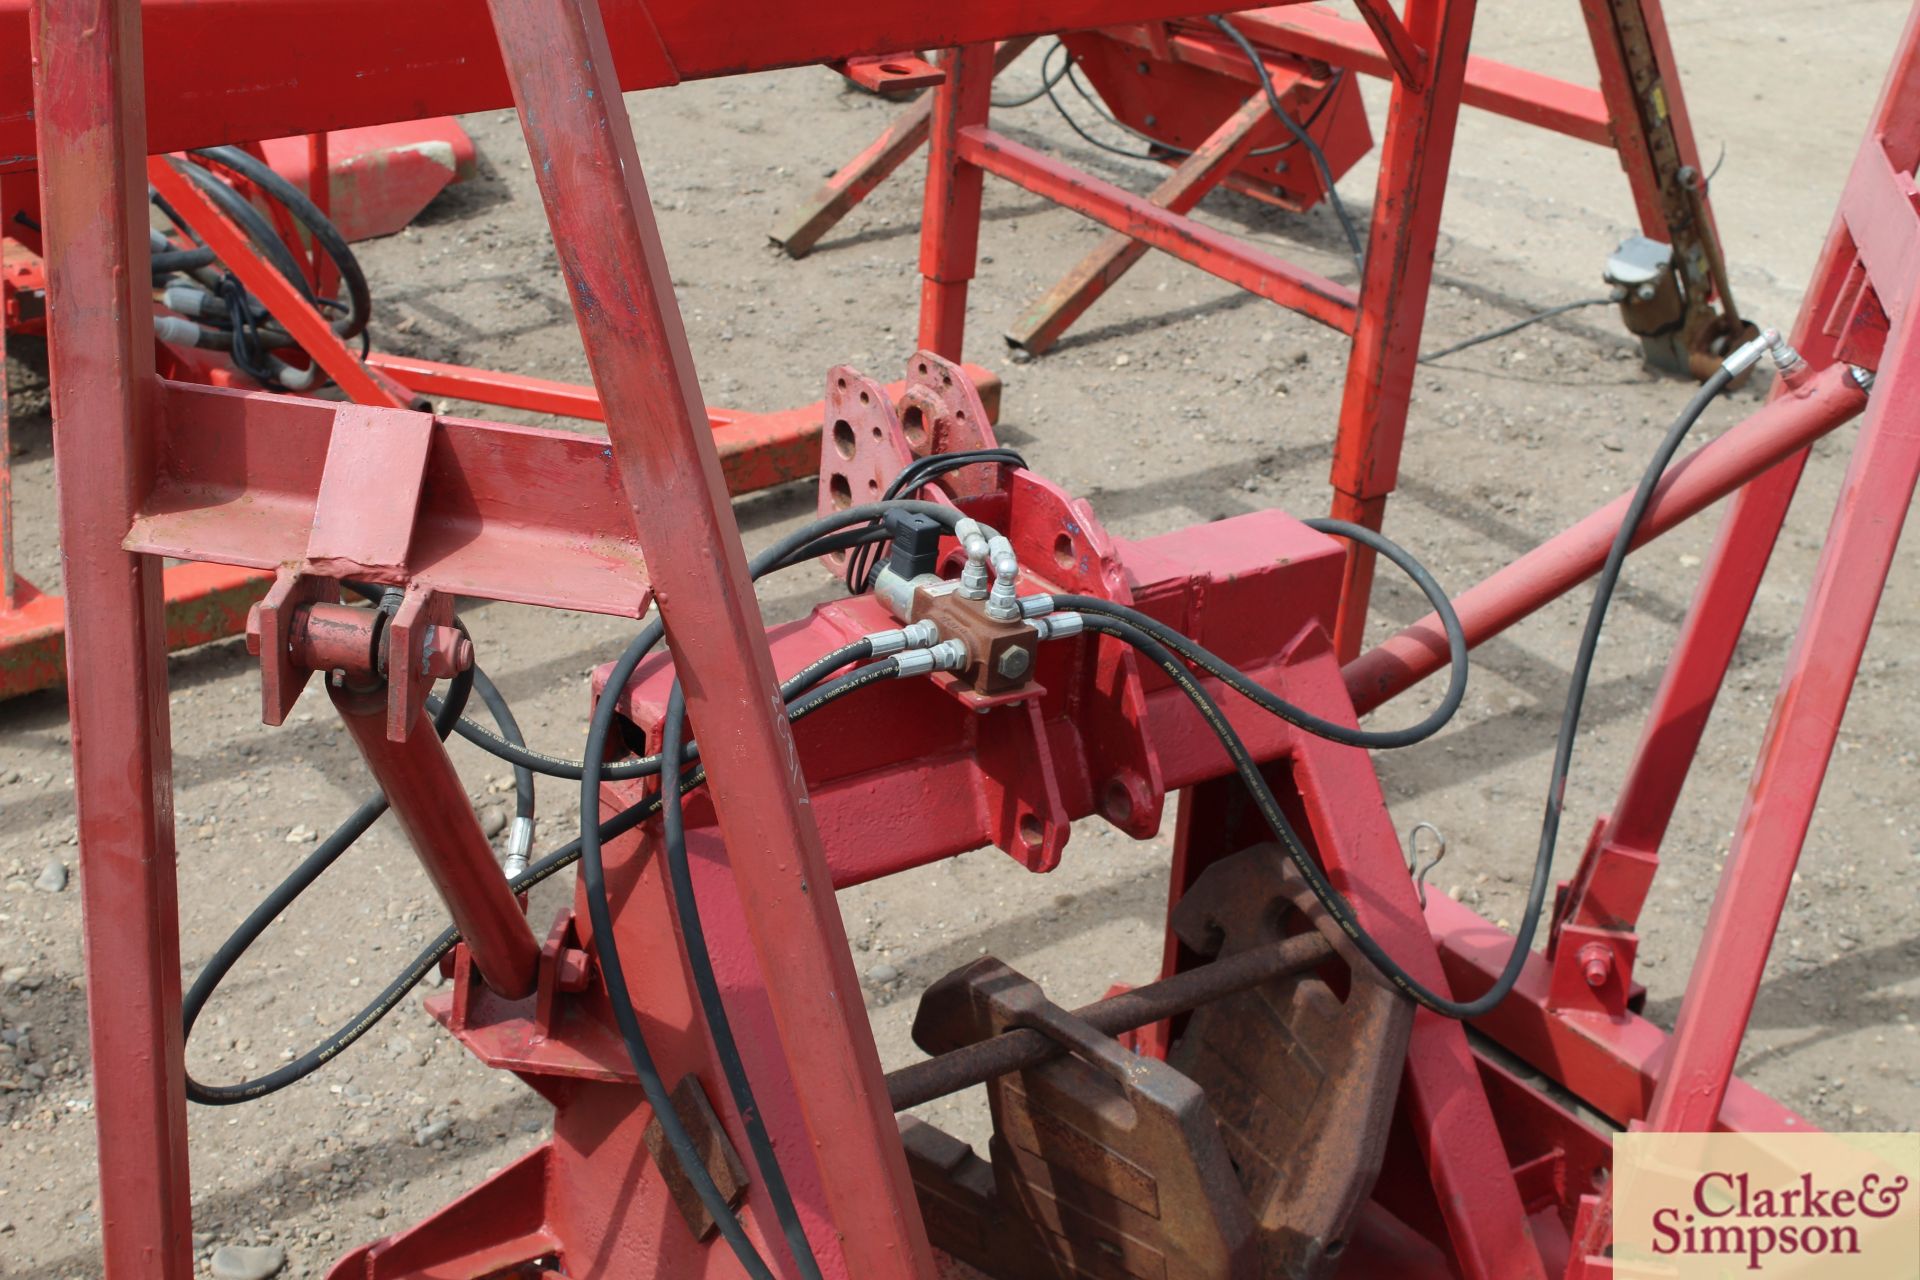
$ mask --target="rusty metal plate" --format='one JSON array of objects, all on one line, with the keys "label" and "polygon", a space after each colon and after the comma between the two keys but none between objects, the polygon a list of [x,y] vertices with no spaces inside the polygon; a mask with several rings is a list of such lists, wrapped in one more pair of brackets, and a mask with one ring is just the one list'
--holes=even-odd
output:
[{"label": "rusty metal plate", "polygon": [[[914,1027],[915,1041],[930,1052],[947,1051],[1017,1026],[1037,1030],[1068,1048],[1070,1056],[997,1078],[988,1086],[995,1133],[991,1147],[991,1193],[973,1158],[920,1133],[910,1151],[934,1243],[994,1276],[1047,1276],[1110,1280],[1225,1280],[1256,1277],[1260,1249],[1239,1183],[1206,1100],[1194,1083],[1164,1063],[1137,1055],[1046,999],[1039,986],[994,959],[984,959],[939,981],[924,996]],[[945,1177],[929,1177],[945,1159]]]},{"label": "rusty metal plate", "polygon": [[1205,1091],[1259,1227],[1263,1277],[1313,1280],[1331,1273],[1380,1168],[1412,1023],[1412,1005],[1382,982],[1314,899],[1277,844],[1246,849],[1209,867],[1172,912],[1171,927],[1187,946],[1210,957],[1228,954],[1315,929],[1333,945],[1334,958],[1318,969],[1284,977],[1197,1008],[1167,1059]]}]

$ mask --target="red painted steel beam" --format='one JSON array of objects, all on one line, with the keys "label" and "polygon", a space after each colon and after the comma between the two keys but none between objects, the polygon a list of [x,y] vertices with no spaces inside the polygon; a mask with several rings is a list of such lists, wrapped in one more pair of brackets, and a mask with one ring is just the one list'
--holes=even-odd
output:
[{"label": "red painted steel beam", "polygon": [[[149,277],[140,11],[131,0],[46,0],[34,10],[32,96],[45,150],[40,176],[48,271],[52,412],[60,443],[55,463],[68,630],[69,705],[80,860],[90,1056],[101,1174],[100,1213],[107,1280],[191,1280],[193,1274],[165,642],[161,620],[161,564],[120,549],[148,468],[155,379]],[[5,46],[13,58],[25,58],[25,32],[13,24]],[[5,78],[9,93],[24,93],[28,78],[19,61]]]},{"label": "red painted steel beam", "polygon": [[[1621,1127],[1645,1117],[1673,1048],[1667,1032],[1633,1013],[1619,1019],[1559,1013],[1550,1007],[1550,967],[1543,956],[1530,958],[1510,998],[1473,1025],[1497,1043],[1560,1084]],[[1497,978],[1510,953],[1514,936],[1444,895],[1430,892],[1425,914],[1455,990],[1483,991]],[[1728,1091],[1717,1116],[1707,1116],[1707,1126],[1732,1132],[1783,1132],[1813,1130],[1816,1126],[1749,1084],[1736,1080]]]},{"label": "red painted steel beam", "polygon": [[[1635,547],[1644,545],[1857,415],[1867,402],[1845,365],[1835,365],[1822,372],[1802,393],[1773,401],[1669,469],[1644,514]],[[1470,645],[1482,643],[1598,572],[1631,498],[1625,494],[1453,599]],[[1371,711],[1447,665],[1445,630],[1431,613],[1346,666],[1347,685],[1360,712]]]},{"label": "red painted steel beam", "polygon": [[[0,292],[6,296],[0,296],[0,616],[15,609],[18,595],[14,563],[12,479],[12,449],[8,395],[4,374],[9,311],[13,309],[13,285],[10,240],[0,240]],[[0,655],[5,652],[5,645],[0,642]],[[4,208],[5,200],[0,198],[0,209]]]},{"label": "red painted steel beam", "polygon": [[960,135],[965,128],[983,126],[988,117],[994,68],[987,47],[976,45],[946,49],[940,56],[948,81],[933,93],[919,260],[922,282],[917,346],[957,362],[962,357],[968,289],[976,270],[984,181],[983,173],[961,150]]},{"label": "red painted steel beam", "polygon": [[1354,333],[1359,299],[1352,290],[1248,244],[1096,178],[990,130],[978,127],[961,130],[958,149],[962,159],[1239,287],[1344,333]]},{"label": "red painted steel beam", "polygon": [[[1104,237],[1064,278],[1029,308],[1007,333],[1007,341],[1037,355],[1045,352],[1114,283],[1146,254],[1148,246],[1127,234],[1115,232]],[[1177,214],[1186,214],[1220,183],[1257,143],[1277,128],[1263,93],[1256,92],[1230,116],[1148,196],[1150,202]]]},{"label": "red painted steel beam", "polygon": [[1888,329],[1871,397],[1813,578],[1678,1018],[1672,1063],[1652,1104],[1648,1126],[1660,1131],[1690,1130],[1715,1113],[1729,1084],[1860,663],[1920,477],[1920,431],[1912,408],[1920,380],[1920,223],[1911,195],[1920,158],[1920,116],[1911,107],[1920,78],[1920,8],[1910,17],[1828,241],[1815,296],[1849,287],[1862,276],[1883,309]]},{"label": "red painted steel beam", "polygon": [[[271,581],[270,576],[248,569],[208,563],[175,565],[163,574],[163,624],[168,650],[179,650],[235,634],[243,629],[249,607],[263,596]],[[60,685],[65,681],[66,608],[62,596],[44,594],[24,579],[18,579],[13,607],[0,611],[0,700]]]},{"label": "red painted steel beam", "polygon": [[[711,792],[786,1056],[807,1086],[800,1103],[840,1240],[813,1241],[816,1249],[843,1253],[851,1274],[876,1280],[932,1275],[933,1267],[856,975],[793,745],[732,512],[597,0],[489,0],[502,54],[607,423],[616,464],[701,742]],[[786,31],[834,26],[815,10],[787,6],[768,18]],[[752,32],[750,14],[714,9],[723,38]],[[866,28],[886,28],[885,15],[866,11]],[[889,37],[876,52],[918,43]]]},{"label": "red painted steel beam", "polygon": [[[898,112],[882,134],[838,170],[769,237],[794,259],[806,256],[819,240],[893,173],[895,169],[928,140],[937,93],[924,94]],[[1032,42],[1029,37],[1002,42],[995,50],[993,62],[995,76],[1013,62]]]},{"label": "red painted steel beam", "polygon": [[[1600,91],[1472,55],[1467,59],[1462,104],[1610,149],[1614,145],[1607,107]],[[1392,79],[1395,70],[1368,25],[1317,7],[1302,5],[1250,10],[1231,19],[1252,42],[1382,79]],[[1244,55],[1206,28],[1179,34],[1169,44],[1177,60],[1251,81]],[[1148,46],[1140,29],[1116,29],[1109,35],[1136,38],[1143,48]]]},{"label": "red painted steel beam", "polygon": [[[156,153],[505,107],[513,100],[481,0],[149,0],[143,6],[148,60],[149,150]],[[793,4],[790,0],[738,0],[722,6],[698,0],[606,0],[605,20],[622,90],[657,88],[689,80],[832,61],[851,56],[992,41],[1055,31],[1210,12],[1193,0],[1052,0],[1042,7],[1023,0],[876,0],[870,3]],[[27,0],[0,0],[0,172],[30,167],[35,149],[26,50]]]},{"label": "red painted steel beam", "polygon": [[[818,473],[824,401],[795,408],[763,412],[708,407],[706,413],[730,492],[738,495],[797,480],[812,480]],[[575,384],[528,376],[376,353],[366,363],[412,392],[598,422],[605,420],[596,390],[590,385]],[[997,419],[1000,387],[999,377],[981,366],[967,365],[963,368],[981,395],[991,421]],[[905,380],[885,385],[888,395],[897,399],[907,387]]]},{"label": "red painted steel beam", "polygon": [[375,679],[367,689],[328,680],[326,690],[462,936],[476,968],[495,991],[512,1000],[534,991],[540,951],[525,915],[502,874],[458,774],[423,705],[416,710],[406,739],[394,742],[387,733],[388,701],[386,681]]},{"label": "red painted steel beam", "polygon": [[[434,591],[633,617],[644,614],[651,599],[648,570],[605,438],[573,432],[434,418],[405,556],[409,584]],[[305,563],[336,419],[344,415],[409,413],[162,381],[153,432],[157,461],[125,539],[126,548],[171,558],[200,559],[272,570]]]}]

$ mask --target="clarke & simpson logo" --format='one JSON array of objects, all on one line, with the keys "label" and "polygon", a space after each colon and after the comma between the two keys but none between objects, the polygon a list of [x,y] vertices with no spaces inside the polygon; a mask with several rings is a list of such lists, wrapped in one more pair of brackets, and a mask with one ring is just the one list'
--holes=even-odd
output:
[{"label": "clarke & simpson logo", "polygon": [[1731,1277],[1819,1277],[1823,1280],[1909,1280],[1920,1272],[1920,1134],[1800,1134],[1620,1134],[1615,1139],[1614,1185],[1615,1271],[1620,1277],[1672,1280],[1720,1280]]}]

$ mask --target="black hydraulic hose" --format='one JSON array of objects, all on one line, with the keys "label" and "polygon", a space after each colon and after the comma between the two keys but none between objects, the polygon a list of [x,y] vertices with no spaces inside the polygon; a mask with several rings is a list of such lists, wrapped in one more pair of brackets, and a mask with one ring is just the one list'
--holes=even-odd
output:
[{"label": "black hydraulic hose", "polygon": [[[514,826],[509,837],[509,860],[518,857],[523,864],[533,838],[536,813],[535,785],[532,770],[515,763],[512,774],[515,796]],[[476,667],[474,691],[482,700],[498,726],[502,737],[511,744],[524,748],[524,737],[507,701],[490,679]],[[454,717],[455,728],[461,721],[461,717]],[[516,873],[522,867],[514,867],[511,872]]]},{"label": "black hydraulic hose", "polygon": [[[218,163],[256,185],[288,210],[334,263],[347,293],[347,315],[333,322],[334,330],[343,338],[356,337],[367,327],[371,312],[370,288],[355,254],[332,220],[300,189],[267,164],[239,147],[221,146],[194,150],[191,154]],[[325,175],[316,175],[318,180],[326,180]]]},{"label": "black hydraulic hose", "polygon": [[[710,954],[688,860],[681,799],[676,790],[662,790],[662,833],[664,856],[675,907],[696,990],[713,1046],[782,1232],[803,1277],[819,1280],[821,1274],[757,1103],[710,960]],[[679,757],[685,726],[685,698],[678,680],[672,685],[663,726],[661,755],[668,760]],[[898,660],[890,657],[865,665],[834,682],[848,690],[898,676]],[[816,665],[831,671],[853,659],[854,645],[822,658]]]},{"label": "black hydraulic hose", "polygon": [[[234,188],[207,170],[195,164],[173,162],[177,168],[217,206],[231,221],[235,222],[281,275],[311,302],[314,296],[296,258],[265,216]],[[182,222],[182,230],[191,233],[191,228]]]},{"label": "black hydraulic hose", "polygon": [[[974,465],[989,464],[1025,468],[1025,458],[1015,450],[1003,446],[941,454],[932,454],[912,461],[896,475],[882,495],[882,502],[911,495],[938,477]],[[847,559],[845,581],[849,591],[857,594],[870,589],[881,546],[886,540],[884,535],[850,554]]]},{"label": "black hydraulic hose", "polygon": [[1595,585],[1595,590],[1570,679],[1547,790],[1540,838],[1526,907],[1507,962],[1490,988],[1472,1000],[1458,1001],[1427,988],[1399,965],[1357,921],[1348,902],[1328,880],[1275,799],[1255,761],[1219,707],[1182,661],[1152,634],[1128,621],[1099,612],[1086,616],[1086,629],[1119,637],[1161,668],[1192,703],[1219,739],[1275,837],[1312,892],[1372,966],[1413,1001],[1445,1016],[1469,1021],[1490,1012],[1510,994],[1525,965],[1542,916],[1565,799],[1565,788],[1584,699],[1607,610],[1651,497],[1677,450],[1708,405],[1730,384],[1733,375],[1724,365],[1695,393],[1667,433],[1637,487]]},{"label": "black hydraulic hose", "polygon": [[[582,775],[583,761],[553,755],[528,748],[524,743],[511,741],[470,719],[463,718],[455,724],[454,731],[471,744],[504,761],[532,773],[578,781]],[[803,548],[804,555],[792,556],[774,569],[778,569],[835,552],[887,539],[884,530],[876,527],[857,529],[817,540]],[[662,756],[653,754],[609,762],[602,766],[601,780],[623,780],[656,775],[661,771]],[[698,743],[689,741],[685,746],[685,761],[698,759]],[[430,709],[438,705],[430,699]]]},{"label": "black hydraulic hose", "polygon": [[1611,304],[1616,300],[1610,295],[1579,300],[1550,307],[1526,316],[1518,320],[1481,333],[1441,349],[1421,354],[1416,361],[1420,364],[1429,364],[1471,348],[1509,335],[1546,320],[1581,309]]},{"label": "black hydraulic hose", "polygon": [[1042,55],[1040,87],[1027,94],[1014,98],[1004,99],[992,98],[989,105],[997,109],[1011,109],[1029,105],[1047,94],[1072,65],[1072,57],[1069,52],[1061,71],[1055,73],[1050,70],[1056,54],[1067,52],[1064,43],[1056,38]]},{"label": "black hydraulic hose", "polygon": [[1356,541],[1378,552],[1409,574],[1441,619],[1449,645],[1450,673],[1447,689],[1439,705],[1417,724],[1398,729],[1374,730],[1355,728],[1317,716],[1265,689],[1227,662],[1180,632],[1137,610],[1102,598],[1073,595],[1053,595],[1055,608],[1118,618],[1153,636],[1161,644],[1277,717],[1318,737],[1350,746],[1369,749],[1399,749],[1430,738],[1452,719],[1464,699],[1470,666],[1466,636],[1449,597],[1423,565],[1397,544],[1371,529],[1343,521],[1316,518],[1302,523],[1328,535]]},{"label": "black hydraulic hose", "polygon": [[193,248],[156,252],[151,255],[151,268],[155,276],[189,272],[213,265],[218,259],[211,249]]},{"label": "black hydraulic hose", "polygon": [[1308,131],[1285,110],[1259,52],[1245,36],[1222,15],[1210,15],[1208,21],[1230,39],[1248,60],[1258,79],[1271,111],[1293,135],[1295,139],[1308,153],[1323,184],[1330,204],[1346,238],[1357,270],[1364,273],[1365,250],[1357,229],[1336,187],[1335,180],[1323,151]]},{"label": "black hydraulic hose", "polygon": [[[220,1106],[254,1101],[288,1087],[322,1067],[362,1037],[397,1007],[406,994],[431,973],[462,939],[458,931],[450,926],[422,951],[410,964],[355,1016],[319,1044],[269,1074],[234,1085],[207,1085],[187,1078],[188,1099],[201,1105]],[[526,872],[508,882],[514,893],[523,893],[579,859],[579,842],[575,839],[533,863]],[[658,796],[618,813],[598,826],[601,839],[613,839],[635,828],[659,811]],[[682,786],[689,790],[704,780],[704,773],[696,770]]]},{"label": "black hydraulic hose", "polygon": [[[386,812],[387,805],[383,795],[370,798],[257,907],[201,970],[182,1004],[187,1036],[216,989],[238,960],[282,912]],[[187,1077],[188,1099],[202,1105],[228,1105],[254,1100],[287,1087],[325,1064],[370,1030],[461,941],[457,930],[449,928],[355,1017],[318,1046],[266,1076],[232,1085],[207,1085]],[[803,692],[813,696],[789,704],[789,715],[797,719],[840,694],[813,687],[824,673],[817,661],[786,682],[794,700]],[[533,863],[525,873],[509,880],[514,892],[522,892],[576,861],[580,853],[577,839]],[[599,837],[605,841],[630,831],[658,812],[660,801],[658,796],[620,813],[599,826]],[[689,791],[704,782],[704,771],[696,769],[684,775],[681,791]],[[451,688],[445,706],[457,712],[464,700],[457,686]],[[444,708],[436,717],[436,730],[444,733],[448,712]],[[840,652],[864,657],[866,651],[855,644]]]},{"label": "black hydraulic hose", "polygon": [[[602,762],[607,754],[622,693],[640,663],[665,634],[658,618],[648,624],[615,662],[596,702],[585,745],[581,789],[583,824],[579,838],[581,883],[594,933],[596,956],[623,1043],[684,1173],[750,1275],[771,1276],[701,1162],[658,1077],[626,980],[612,924],[612,912],[606,889],[600,834],[584,817],[598,809]],[[755,557],[748,568],[754,580],[788,563],[795,554],[817,538],[884,516],[889,509],[914,510],[940,520],[950,528],[960,519],[957,511],[931,503],[902,500],[859,505],[813,522],[788,535]],[[689,947],[690,963],[697,969],[711,966],[711,959]]]},{"label": "black hydraulic hose", "polygon": [[[385,814],[389,805],[383,792],[368,798],[247,916],[201,969],[183,997],[183,1041],[190,1040],[195,1024],[221,982],[245,953],[300,894],[301,894]],[[186,1073],[186,1089],[189,1100],[205,1105],[220,1105],[270,1093],[308,1073],[327,1059],[322,1058],[278,1083],[269,1083],[284,1075],[294,1063],[260,1079],[233,1086],[205,1086]],[[460,716],[475,685],[483,677],[476,666],[453,677],[446,699],[434,718],[435,732],[444,739]]]}]

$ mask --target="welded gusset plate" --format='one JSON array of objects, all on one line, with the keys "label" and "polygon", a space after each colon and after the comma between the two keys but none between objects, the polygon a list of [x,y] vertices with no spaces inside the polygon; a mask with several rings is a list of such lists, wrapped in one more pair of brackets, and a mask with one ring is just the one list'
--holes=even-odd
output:
[{"label": "welded gusset plate", "polygon": [[1194,1010],[1166,1060],[1204,1089],[1260,1230],[1264,1277],[1309,1280],[1330,1274],[1354,1227],[1356,1215],[1378,1176],[1408,1043],[1414,1007],[1380,980],[1310,893],[1277,844],[1250,848],[1211,865],[1174,908],[1170,926],[1188,948],[1217,957],[1315,928],[1332,943],[1337,959],[1320,969],[1282,978]]},{"label": "welded gusset plate", "polygon": [[1018,1026],[1038,1030],[1067,1048],[1069,1055],[988,1083],[994,1126],[991,1191],[978,1164],[934,1134],[908,1132],[909,1159],[934,1244],[996,1277],[1052,1276],[1090,1280],[1143,1276],[1163,1280],[1231,1280],[1258,1276],[1259,1246],[1243,1194],[1205,1096],[1193,1082],[1163,1062],[1142,1058],[1047,1000],[1038,985],[990,957],[940,979],[924,996],[914,1024],[914,1041],[930,1053],[945,1052]]}]

